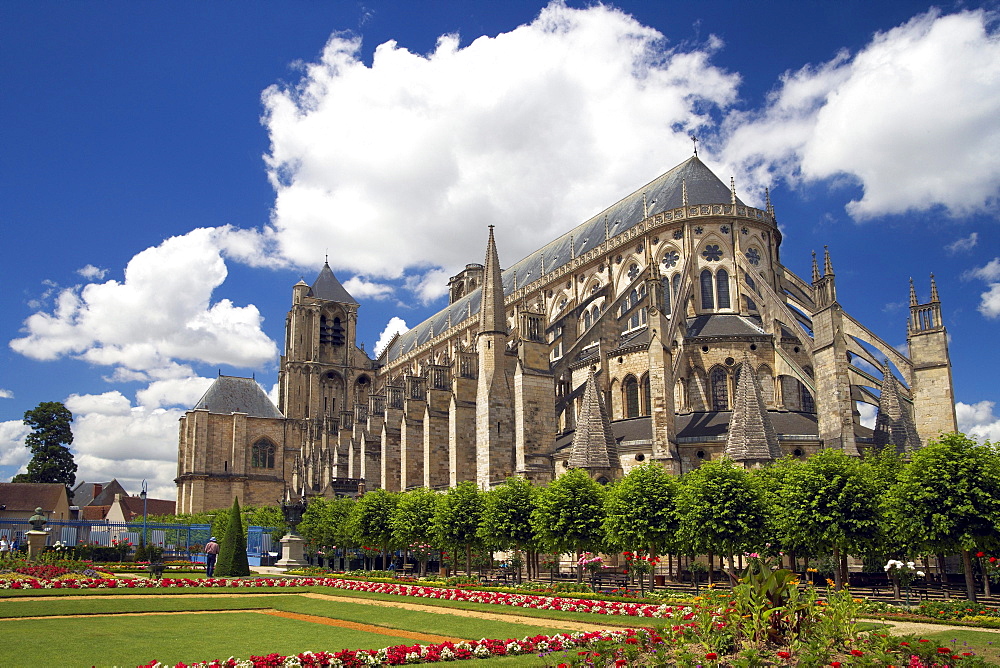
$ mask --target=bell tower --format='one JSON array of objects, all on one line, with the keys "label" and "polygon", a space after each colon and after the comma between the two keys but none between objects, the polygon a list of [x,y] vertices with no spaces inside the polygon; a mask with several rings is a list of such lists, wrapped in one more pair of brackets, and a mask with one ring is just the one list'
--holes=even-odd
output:
[{"label": "bell tower", "polygon": [[907,339],[910,357],[913,363],[912,391],[916,429],[922,443],[926,445],[928,441],[946,433],[957,431],[953,385],[947,339],[947,332],[943,324],[940,301],[936,283],[932,273],[930,301],[926,303],[918,303],[912,278],[910,282],[910,314]]}]

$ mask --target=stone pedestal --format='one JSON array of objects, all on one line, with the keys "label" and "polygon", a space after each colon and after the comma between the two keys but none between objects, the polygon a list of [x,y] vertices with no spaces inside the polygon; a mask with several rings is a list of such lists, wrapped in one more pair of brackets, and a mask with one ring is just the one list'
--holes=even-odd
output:
[{"label": "stone pedestal", "polygon": [[28,555],[28,560],[32,561],[40,557],[44,551],[49,533],[42,531],[36,531],[30,530],[26,532]]},{"label": "stone pedestal", "polygon": [[285,570],[291,570],[309,566],[305,558],[305,551],[306,539],[296,534],[286,534],[280,541],[282,547],[281,551],[282,557],[274,565]]}]

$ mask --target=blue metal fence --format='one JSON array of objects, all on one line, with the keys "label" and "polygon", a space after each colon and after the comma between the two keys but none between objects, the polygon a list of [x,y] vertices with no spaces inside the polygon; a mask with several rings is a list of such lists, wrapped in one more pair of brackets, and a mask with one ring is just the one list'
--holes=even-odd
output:
[{"label": "blue metal fence", "polygon": [[[204,562],[203,548],[211,536],[211,524],[166,524],[135,522],[124,523],[104,521],[70,520],[54,520],[48,522],[44,528],[48,535],[45,545],[54,546],[57,541],[70,547],[86,544],[107,547],[123,542],[128,542],[134,546],[140,543],[145,528],[146,544],[163,548],[165,559],[188,559],[199,562]],[[252,565],[260,565],[268,560],[273,549],[271,537],[272,528],[253,526],[248,528],[247,553]],[[0,535],[21,546],[26,545],[25,534],[31,527],[27,520],[0,519]]]}]

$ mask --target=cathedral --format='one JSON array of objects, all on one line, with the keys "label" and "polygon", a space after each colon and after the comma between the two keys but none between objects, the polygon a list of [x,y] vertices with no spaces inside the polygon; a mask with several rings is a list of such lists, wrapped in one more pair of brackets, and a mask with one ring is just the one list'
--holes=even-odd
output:
[{"label": "cathedral", "polygon": [[[951,368],[939,297],[932,275],[928,301],[920,300],[911,280],[906,356],[850,315],[837,298],[834,264],[828,252],[813,258],[810,279],[799,277],[780,262],[781,235],[769,197],[763,210],[749,207],[695,155],[523,259],[501,269],[503,229],[488,229],[484,264],[471,263],[449,281],[449,304],[440,312],[393,339],[374,360],[355,342],[359,306],[326,264],[311,285],[301,281],[292,287],[276,407],[253,379],[220,376],[179,423],[178,513],[228,507],[237,496],[243,504],[274,504],[290,489],[313,495],[353,494],[378,487],[396,491],[425,486],[441,490],[469,479],[485,490],[516,474],[543,485],[570,467],[584,469],[598,482],[612,482],[641,462],[656,462],[679,476],[703,461],[725,457],[752,468],[785,456],[804,458],[823,448],[838,448],[853,456],[886,446],[906,455],[942,433],[956,430]],[[877,406],[874,430],[861,425],[858,402]]]}]

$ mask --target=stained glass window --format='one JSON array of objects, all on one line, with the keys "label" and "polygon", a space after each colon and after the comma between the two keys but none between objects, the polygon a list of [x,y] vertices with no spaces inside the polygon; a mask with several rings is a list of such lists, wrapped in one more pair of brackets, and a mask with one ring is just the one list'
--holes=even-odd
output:
[{"label": "stained glass window", "polygon": [[759,265],[761,260],[761,256],[759,252],[756,248],[751,248],[746,252],[746,256],[748,260],[752,265],[757,266]]},{"label": "stained glass window", "polygon": [[682,238],[683,238],[683,231],[680,229],[673,231],[673,238],[678,240]]},{"label": "stained glass window", "polygon": [[624,386],[626,415],[624,416],[627,418],[639,417],[639,392],[638,383],[634,376],[630,376],[625,379]]},{"label": "stained glass window", "polygon": [[700,277],[701,293],[702,309],[714,309],[714,293],[713,278],[711,272],[707,269],[702,271]]},{"label": "stained glass window", "polygon": [[665,268],[668,269],[675,267],[679,259],[679,253],[674,250],[668,250],[665,254],[662,261]]},{"label": "stained glass window", "polygon": [[709,261],[719,261],[722,257],[723,253],[718,244],[708,244],[702,252],[704,258]]},{"label": "stained glass window", "polygon": [[728,380],[726,372],[720,367],[716,367],[712,372],[710,377],[712,400],[712,409],[718,411],[724,411],[729,409],[728,396]]},{"label": "stained glass window", "polygon": [[275,450],[274,445],[265,439],[262,439],[252,446],[251,466],[259,468],[274,468],[275,465],[274,460]]},{"label": "stained glass window", "polygon": [[724,269],[719,269],[716,275],[717,291],[717,301],[719,309],[730,308],[730,292],[728,272]]},{"label": "stained glass window", "polygon": [[630,280],[635,280],[639,273],[639,270],[637,265],[633,263],[628,270],[628,276]]},{"label": "stained glass window", "polygon": [[720,227],[721,232],[724,234],[728,234],[729,232],[729,227],[728,225],[724,225]]}]

